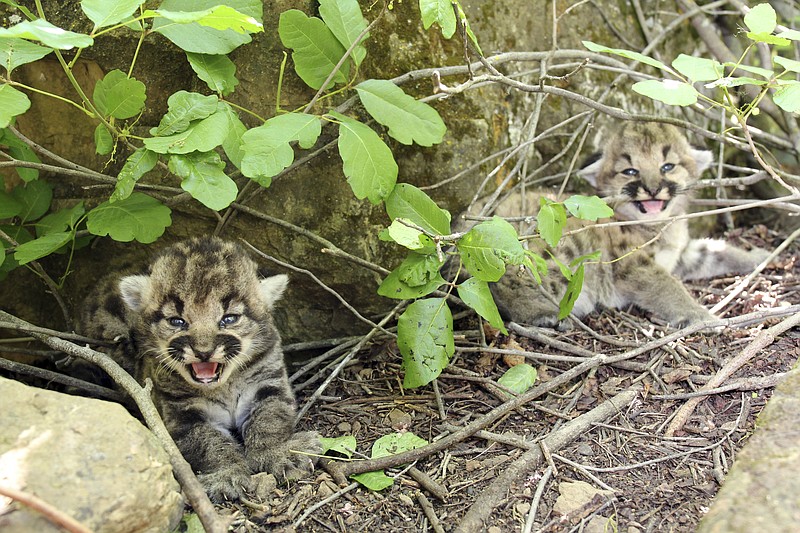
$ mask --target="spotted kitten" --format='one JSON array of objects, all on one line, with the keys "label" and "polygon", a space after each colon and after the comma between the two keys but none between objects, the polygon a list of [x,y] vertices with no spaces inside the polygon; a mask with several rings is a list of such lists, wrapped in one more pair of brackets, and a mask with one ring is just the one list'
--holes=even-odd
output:
[{"label": "spotted kitten", "polygon": [[152,379],[155,404],[179,449],[197,472],[210,497],[217,502],[244,497],[252,487],[251,473],[271,472],[279,478],[298,478],[314,467],[308,456],[296,452],[318,453],[320,447],[316,432],[294,432],[296,405],[288,381],[279,335],[271,316],[272,307],[285,291],[288,279],[284,274],[260,279],[256,265],[238,245],[212,237],[200,237],[176,244],[162,251],[144,274],[109,277],[87,300],[83,316],[84,333],[94,338],[119,340],[118,347],[112,355],[141,383]]},{"label": "spotted kitten", "polygon": [[[686,219],[664,224],[642,224],[586,229],[565,238],[552,252],[564,263],[597,250],[602,252],[601,263],[587,264],[582,292],[575,305],[573,313],[580,318],[599,307],[618,308],[633,304],[678,327],[708,320],[713,316],[690,295],[680,280],[707,278],[725,274],[749,272],[769,254],[761,249],[746,251],[716,239],[690,239]],[[583,169],[580,173],[614,209],[614,219],[621,221],[643,221],[660,220],[686,213],[691,196],[689,189],[711,163],[711,153],[691,147],[681,132],[673,126],[655,123],[626,123],[608,141],[598,159]],[[492,289],[501,310],[509,319],[527,324],[550,326],[558,325],[556,304],[544,297],[528,273],[520,273],[516,267],[510,267],[505,275]],[[558,302],[566,291],[566,282],[555,265],[551,263],[549,274],[543,279],[544,287]],[[494,212],[499,216],[522,216],[522,194],[515,194],[505,200]],[[566,230],[575,230],[592,224],[571,218]],[[528,192],[526,206],[537,206],[539,192]]]}]

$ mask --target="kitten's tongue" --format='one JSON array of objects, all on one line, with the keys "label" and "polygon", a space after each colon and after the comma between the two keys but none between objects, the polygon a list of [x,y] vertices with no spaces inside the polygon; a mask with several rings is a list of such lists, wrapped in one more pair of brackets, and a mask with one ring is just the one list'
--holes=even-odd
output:
[{"label": "kitten's tongue", "polygon": [[216,372],[219,363],[201,362],[199,363],[192,363],[192,367],[195,378],[202,381],[206,381],[213,380],[216,376]]},{"label": "kitten's tongue", "polygon": [[664,205],[664,200],[648,200],[646,201],[642,201],[640,202],[645,212],[649,214],[662,212]]}]

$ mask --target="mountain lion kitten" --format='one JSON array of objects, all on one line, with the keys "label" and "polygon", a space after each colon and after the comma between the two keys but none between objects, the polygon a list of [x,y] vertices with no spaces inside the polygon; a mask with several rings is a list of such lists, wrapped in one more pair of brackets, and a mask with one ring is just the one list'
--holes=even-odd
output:
[{"label": "mountain lion kitten", "polygon": [[110,277],[87,300],[83,315],[84,333],[95,338],[120,341],[112,356],[142,384],[149,378],[153,384],[154,401],[168,429],[186,459],[197,472],[210,497],[216,501],[242,498],[252,487],[251,474],[263,471],[291,479],[299,477],[314,467],[309,456],[293,452],[317,453],[321,449],[316,432],[294,433],[296,406],[287,376],[279,334],[272,320],[271,309],[284,292],[288,279],[284,274],[260,279],[255,262],[238,245],[213,237],[200,237],[173,245],[160,252],[144,274]]},{"label": "mountain lion kitten", "polygon": [[[586,264],[583,288],[573,311],[580,318],[598,307],[621,308],[632,303],[678,328],[712,319],[710,312],[694,300],[680,281],[712,277],[725,274],[749,272],[769,255],[763,250],[746,251],[713,239],[690,239],[686,219],[664,224],[641,224],[587,229],[564,238],[551,252],[566,265],[575,258],[600,250],[602,255],[599,263]],[[616,221],[643,221],[660,220],[686,213],[690,198],[690,187],[711,163],[712,153],[691,147],[681,132],[673,126],[655,123],[626,123],[608,141],[598,159],[580,171],[580,175],[590,182],[614,210]],[[520,272],[518,267],[510,267],[501,280],[491,288],[501,310],[510,320],[541,326],[557,326],[558,305],[544,297],[529,273]],[[551,260],[548,274],[543,279],[543,287],[559,301],[566,291],[566,281]],[[520,216],[532,212],[521,213],[522,195],[518,193],[506,199],[494,212],[499,216]],[[532,191],[526,194],[526,203],[535,209],[541,193]],[[593,224],[570,218],[566,230],[573,230]],[[542,248],[538,252],[548,256]]]}]

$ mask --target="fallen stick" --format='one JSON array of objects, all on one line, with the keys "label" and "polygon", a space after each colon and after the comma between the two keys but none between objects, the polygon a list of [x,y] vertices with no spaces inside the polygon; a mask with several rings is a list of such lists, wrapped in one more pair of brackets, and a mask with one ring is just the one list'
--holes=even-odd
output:
[{"label": "fallen stick", "polygon": [[[771,345],[780,334],[800,324],[800,313],[795,313],[777,324],[763,331],[735,357],[729,360],[699,391],[709,390],[720,386],[732,375],[747,362],[754,357],[763,349]],[[681,430],[688,419],[693,413],[696,407],[704,398],[700,397],[693,397],[681,406],[665,431],[665,436],[672,437],[676,432]]]},{"label": "fallen stick", "polygon": [[[514,482],[542,462],[545,456],[540,446],[526,452],[518,459],[504,469],[501,475],[497,478],[479,495],[475,498],[475,502],[454,530],[459,533],[467,533],[485,531],[488,526],[487,521],[492,511],[507,494]],[[633,401],[640,392],[636,389],[627,389],[599,405],[599,406],[567,423],[560,429],[550,434],[542,441],[550,451],[558,450],[592,428],[594,424],[604,421],[613,416]]]}]

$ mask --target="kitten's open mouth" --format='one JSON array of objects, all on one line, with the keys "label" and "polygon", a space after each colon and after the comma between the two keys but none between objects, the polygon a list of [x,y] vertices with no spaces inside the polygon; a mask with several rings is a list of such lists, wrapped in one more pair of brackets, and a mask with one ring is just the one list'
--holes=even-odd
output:
[{"label": "kitten's open mouth", "polygon": [[634,201],[633,204],[638,208],[641,213],[646,214],[656,214],[662,212],[666,206],[667,201],[661,200],[645,200],[643,201]]},{"label": "kitten's open mouth", "polygon": [[193,363],[189,365],[191,375],[196,382],[206,384],[217,382],[219,379],[220,373],[222,369],[222,365],[214,362],[201,362],[197,363]]}]

